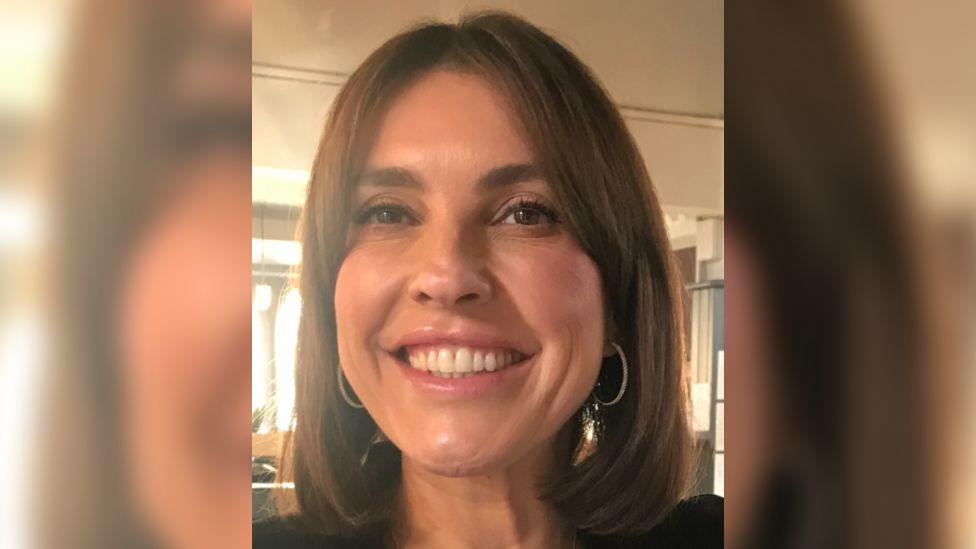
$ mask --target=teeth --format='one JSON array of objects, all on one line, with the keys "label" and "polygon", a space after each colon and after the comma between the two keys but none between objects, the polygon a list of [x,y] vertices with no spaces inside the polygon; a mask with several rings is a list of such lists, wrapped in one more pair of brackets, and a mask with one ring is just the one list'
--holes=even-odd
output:
[{"label": "teeth", "polygon": [[455,355],[454,362],[454,368],[455,372],[462,373],[471,372],[473,367],[472,360],[473,362],[472,352],[469,348],[463,347],[458,349]]},{"label": "teeth", "polygon": [[497,359],[495,353],[486,353],[485,358],[485,371],[491,372],[495,371],[497,367]]},{"label": "teeth", "polygon": [[410,350],[408,356],[408,360],[413,369],[426,370],[439,377],[450,378],[457,378],[468,377],[482,371],[493,372],[504,368],[524,358],[520,353],[511,350],[501,351],[491,351],[477,350],[467,347],[443,347],[434,349],[429,348]]},{"label": "teeth", "polygon": [[454,352],[449,349],[443,348],[439,351],[437,365],[437,369],[441,372],[450,373],[454,372]]}]

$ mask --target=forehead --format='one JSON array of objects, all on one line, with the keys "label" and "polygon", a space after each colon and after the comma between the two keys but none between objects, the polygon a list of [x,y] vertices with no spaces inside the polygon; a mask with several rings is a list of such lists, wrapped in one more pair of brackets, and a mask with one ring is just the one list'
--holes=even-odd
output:
[{"label": "forehead", "polygon": [[381,121],[379,131],[367,161],[368,168],[399,166],[421,172],[482,172],[503,163],[530,163],[533,158],[505,97],[480,76],[447,70],[437,70],[420,78],[396,98]]}]

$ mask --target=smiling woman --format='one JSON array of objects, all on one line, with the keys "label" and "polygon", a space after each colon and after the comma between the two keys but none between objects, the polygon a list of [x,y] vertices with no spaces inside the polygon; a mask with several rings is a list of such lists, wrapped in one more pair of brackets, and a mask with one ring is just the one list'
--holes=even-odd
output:
[{"label": "smiling woman", "polygon": [[575,56],[536,27],[507,14],[487,13],[464,18],[458,25],[432,24],[413,29],[386,42],[354,72],[336,100],[317,155],[304,213],[301,288],[304,306],[299,338],[295,430],[281,457],[281,482],[294,482],[294,493],[282,494],[279,519],[255,526],[254,546],[593,547],[720,547],[722,502],[716,497],[684,500],[692,455],[681,347],[680,293],[661,210],[637,148],[605,91]]}]

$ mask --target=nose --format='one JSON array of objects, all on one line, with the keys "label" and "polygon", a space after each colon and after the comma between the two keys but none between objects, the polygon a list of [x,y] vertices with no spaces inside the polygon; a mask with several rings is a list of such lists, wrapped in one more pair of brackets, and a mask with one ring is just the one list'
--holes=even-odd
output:
[{"label": "nose", "polygon": [[485,252],[474,237],[467,237],[460,231],[439,229],[430,233],[428,237],[416,243],[416,271],[408,287],[409,296],[419,304],[430,307],[448,308],[485,303],[491,299],[493,290],[486,269]]}]

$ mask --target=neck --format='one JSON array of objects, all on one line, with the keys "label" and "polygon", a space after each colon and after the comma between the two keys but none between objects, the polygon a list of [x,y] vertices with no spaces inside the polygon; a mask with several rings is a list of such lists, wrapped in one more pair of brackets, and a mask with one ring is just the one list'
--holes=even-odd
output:
[{"label": "neck", "polygon": [[551,463],[545,458],[550,452],[540,452],[503,470],[481,475],[461,477],[445,477],[430,472],[404,456],[402,463],[402,480],[393,534],[398,547],[456,547],[486,549],[506,547],[537,548],[570,548],[574,546],[576,531],[563,520],[550,504],[540,500],[536,487],[539,476]]}]

